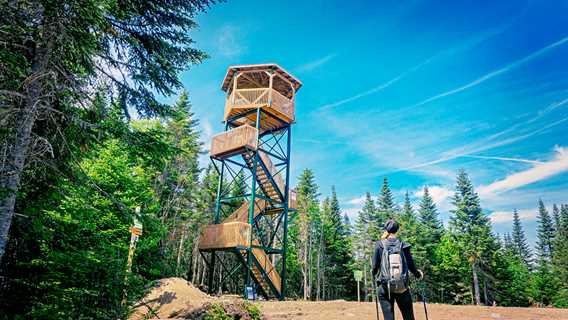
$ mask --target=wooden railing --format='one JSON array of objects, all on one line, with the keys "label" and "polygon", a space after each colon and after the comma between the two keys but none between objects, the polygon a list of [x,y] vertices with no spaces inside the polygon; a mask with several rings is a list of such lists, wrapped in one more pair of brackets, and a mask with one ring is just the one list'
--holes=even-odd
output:
[{"label": "wooden railing", "polygon": [[230,248],[241,246],[247,247],[250,245],[251,233],[251,225],[244,222],[228,222],[226,223],[210,225],[205,227],[200,237],[198,246],[200,250]]},{"label": "wooden railing", "polygon": [[290,121],[294,121],[294,101],[286,97],[275,90],[270,88],[255,88],[251,89],[238,89],[233,91],[227,98],[225,106],[225,119],[226,121],[234,109],[266,108],[271,111],[284,116]]},{"label": "wooden railing", "polygon": [[256,151],[258,139],[257,141],[258,129],[246,124],[233,129],[216,135],[212,138],[211,149],[211,156],[219,156],[231,153],[242,148],[246,147]]}]

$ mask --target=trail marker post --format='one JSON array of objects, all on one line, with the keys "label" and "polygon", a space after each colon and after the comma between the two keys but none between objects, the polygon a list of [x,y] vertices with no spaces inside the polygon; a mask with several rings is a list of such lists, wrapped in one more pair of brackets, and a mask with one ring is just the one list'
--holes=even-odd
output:
[{"label": "trail marker post", "polygon": [[132,262],[133,264],[133,258],[139,236],[141,236],[143,232],[143,225],[138,219],[140,212],[140,207],[135,207],[135,213],[133,226],[130,227],[131,236],[128,255],[127,261],[127,265],[125,279],[125,285],[123,293],[123,298],[122,305],[125,305],[127,302],[127,296],[128,276],[131,272]]},{"label": "trail marker post", "polygon": [[355,270],[354,273],[354,277],[357,283],[357,292],[358,302],[360,302],[360,283],[362,279],[363,275],[362,271],[358,270]]}]

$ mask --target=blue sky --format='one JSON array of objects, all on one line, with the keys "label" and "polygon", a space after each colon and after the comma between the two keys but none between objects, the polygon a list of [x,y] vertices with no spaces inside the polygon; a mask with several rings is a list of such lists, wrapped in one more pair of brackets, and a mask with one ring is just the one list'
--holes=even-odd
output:
[{"label": "blue sky", "polygon": [[519,209],[531,243],[534,239],[537,200],[541,197],[548,206],[568,201],[568,1],[347,1],[255,1],[233,0],[215,6],[198,20],[200,28],[192,33],[198,47],[209,53],[209,60],[183,74],[183,82],[189,92],[207,144],[212,134],[222,130],[224,93],[219,89],[228,65],[273,62],[278,63],[301,80],[304,86],[297,95],[297,123],[293,130],[293,176],[297,176],[304,167],[314,170],[323,195],[329,194],[332,185],[336,186],[344,210],[352,219],[361,206],[363,194],[368,191],[377,196],[383,176],[387,176],[399,201],[407,190],[416,201],[423,186],[429,185],[443,217],[447,221],[456,173],[462,167],[469,173],[481,197],[484,209],[491,215],[497,233],[510,231],[512,209]]}]

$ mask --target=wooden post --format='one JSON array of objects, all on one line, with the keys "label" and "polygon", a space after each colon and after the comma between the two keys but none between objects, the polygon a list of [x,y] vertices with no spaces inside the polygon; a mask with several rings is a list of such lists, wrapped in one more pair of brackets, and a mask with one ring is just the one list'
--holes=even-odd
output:
[{"label": "wooden post", "polygon": [[360,302],[360,281],[361,281],[363,276],[363,272],[359,270],[355,270],[354,273],[354,277],[357,283],[357,292],[358,302]]},{"label": "wooden post", "polygon": [[127,265],[125,279],[125,286],[123,291],[123,295],[122,306],[126,305],[127,301],[127,295],[128,277],[131,272],[132,262],[133,264],[133,258],[139,236],[143,235],[142,234],[143,227],[137,218],[140,212],[140,207],[136,207],[135,212],[134,221],[134,225],[130,228],[131,236],[128,256],[127,261]]}]

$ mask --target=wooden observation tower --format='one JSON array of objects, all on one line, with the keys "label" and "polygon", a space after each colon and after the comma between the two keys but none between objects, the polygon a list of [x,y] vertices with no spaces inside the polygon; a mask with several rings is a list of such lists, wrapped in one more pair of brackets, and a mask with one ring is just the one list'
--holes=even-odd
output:
[{"label": "wooden observation tower", "polygon": [[199,249],[208,266],[208,285],[210,291],[241,291],[247,297],[250,288],[268,298],[285,299],[286,260],[288,213],[296,208],[295,192],[290,189],[290,161],[291,127],[295,119],[295,95],[302,83],[276,64],[234,65],[229,67],[221,88],[227,93],[224,116],[225,131],[212,137],[210,156],[219,176],[214,223],[204,229],[199,241]]}]

